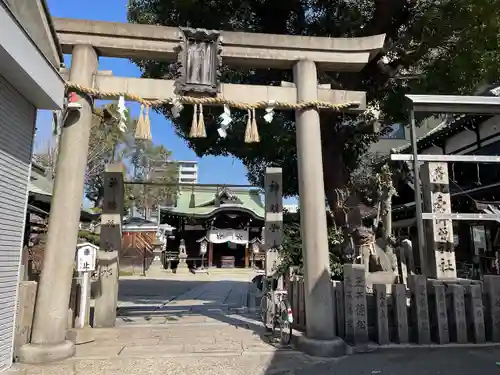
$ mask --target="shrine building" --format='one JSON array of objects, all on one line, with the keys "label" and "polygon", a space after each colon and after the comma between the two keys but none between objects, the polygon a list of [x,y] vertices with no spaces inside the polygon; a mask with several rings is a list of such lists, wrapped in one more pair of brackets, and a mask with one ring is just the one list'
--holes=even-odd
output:
[{"label": "shrine building", "polygon": [[[181,186],[174,198],[170,198],[167,207],[160,207],[160,224],[168,224],[176,229],[167,242],[166,251],[172,254],[177,254],[180,243],[184,240],[188,257],[187,261],[190,268],[201,268],[203,259],[203,267],[232,268],[248,268],[254,266],[262,267],[264,256],[260,251],[261,236],[264,223],[264,207],[260,194],[260,190],[255,188],[240,188],[194,185],[192,186]],[[201,255],[205,250],[207,255]]]},{"label": "shrine building", "polygon": [[[478,277],[483,275],[500,273],[500,221],[485,221],[480,219],[479,214],[500,214],[500,166],[497,164],[448,162],[449,188],[452,212],[457,213],[478,214],[477,220],[453,220],[453,246],[456,257],[458,276],[463,278]],[[419,154],[451,155],[500,155],[500,115],[490,115],[460,114],[447,116],[441,124],[419,139],[417,144]],[[392,218],[394,234],[399,238],[407,237],[416,241],[416,227],[414,193],[411,183],[401,181],[397,187],[398,195],[393,198]],[[475,95],[488,96],[500,96],[500,85],[492,85],[479,90]],[[411,153],[411,146],[407,144],[392,150],[393,153]]]}]

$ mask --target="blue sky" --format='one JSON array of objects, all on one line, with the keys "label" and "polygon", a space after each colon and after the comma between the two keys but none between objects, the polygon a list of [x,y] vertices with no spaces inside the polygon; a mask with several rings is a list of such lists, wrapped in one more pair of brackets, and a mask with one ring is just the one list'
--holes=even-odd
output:
[{"label": "blue sky", "polygon": [[[151,116],[151,124],[154,143],[163,145],[173,153],[173,159],[180,160],[199,160],[199,183],[208,183],[247,184],[246,169],[239,160],[228,157],[215,157],[209,156],[201,158],[197,158],[194,152],[188,147],[184,141],[177,136],[170,122],[161,115],[153,112]],[[91,0],[81,1],[59,0],[47,0],[50,11],[53,17],[60,17],[119,22],[126,22],[126,6],[129,0]],[[140,77],[140,71],[135,65],[126,59],[100,58],[99,63],[99,69],[106,70],[112,70],[115,76]],[[35,148],[42,148],[50,138],[52,123],[50,111],[40,111],[37,120],[37,133],[35,143]],[[132,110],[132,114],[138,114],[138,106],[128,102],[128,107]],[[68,68],[71,61],[70,56],[65,56],[65,63]]]}]

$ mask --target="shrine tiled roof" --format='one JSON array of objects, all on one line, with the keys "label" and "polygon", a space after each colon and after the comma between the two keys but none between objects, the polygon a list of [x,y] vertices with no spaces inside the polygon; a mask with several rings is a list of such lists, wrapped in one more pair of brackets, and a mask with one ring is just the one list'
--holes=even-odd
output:
[{"label": "shrine tiled roof", "polygon": [[177,194],[176,206],[172,207],[161,207],[162,212],[182,216],[190,216],[204,218],[208,218],[222,211],[238,211],[245,212],[257,219],[264,220],[264,206],[260,194],[260,190],[256,189],[230,188],[226,187],[222,188],[199,186],[190,187],[182,186]]}]

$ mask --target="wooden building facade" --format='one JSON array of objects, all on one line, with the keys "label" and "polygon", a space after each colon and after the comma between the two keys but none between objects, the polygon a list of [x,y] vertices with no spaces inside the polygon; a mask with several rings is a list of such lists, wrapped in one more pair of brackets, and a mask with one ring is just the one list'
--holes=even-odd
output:
[{"label": "wooden building facade", "polygon": [[[174,235],[169,237],[166,247],[168,252],[175,253],[178,249],[182,239],[185,243],[189,267],[194,268],[200,267],[247,268],[257,263],[261,265],[263,256],[258,245],[261,241],[262,229],[264,225],[264,209],[258,189],[219,187],[211,187],[195,185],[191,187],[182,186],[176,195],[171,198],[168,206],[160,208],[160,223],[170,225],[176,228]],[[202,256],[201,251],[205,245],[207,249],[206,255]]]},{"label": "wooden building facade", "polygon": [[[457,213],[499,213],[499,221],[487,221],[479,220],[467,221],[457,220],[453,222],[454,243],[459,277],[479,277],[485,274],[499,274],[498,257],[500,249],[500,163],[489,164],[454,162],[448,163],[452,212]],[[472,115],[459,115],[448,118],[418,141],[418,154],[457,155],[500,155],[500,116]],[[414,195],[412,183],[401,182],[397,188],[399,195],[393,198],[393,230],[398,237],[410,237],[416,244],[416,227]],[[492,86],[478,93],[478,95],[499,95],[500,86]],[[411,153],[410,144],[393,150],[393,153]]]}]

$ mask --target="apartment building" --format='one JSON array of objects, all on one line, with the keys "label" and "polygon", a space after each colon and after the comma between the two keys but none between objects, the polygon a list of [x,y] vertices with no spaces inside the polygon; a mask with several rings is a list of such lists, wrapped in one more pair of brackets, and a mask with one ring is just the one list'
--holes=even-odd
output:
[{"label": "apartment building", "polygon": [[178,175],[178,183],[191,183],[195,184],[198,183],[198,161],[171,161],[171,163],[175,163],[177,165]]}]

